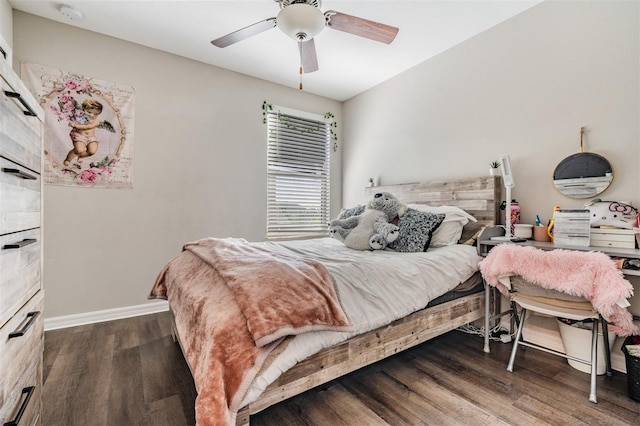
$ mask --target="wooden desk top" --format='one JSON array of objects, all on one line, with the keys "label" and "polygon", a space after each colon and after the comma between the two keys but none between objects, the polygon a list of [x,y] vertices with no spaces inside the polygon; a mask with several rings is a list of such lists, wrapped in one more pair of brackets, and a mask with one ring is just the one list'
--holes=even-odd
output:
[{"label": "wooden desk top", "polygon": [[[602,252],[611,257],[620,257],[628,259],[640,259],[640,249],[615,248],[611,247],[585,246],[578,246],[560,245],[549,242],[542,242],[531,240],[527,240],[523,242],[509,242],[508,243],[535,247],[544,250],[551,250],[558,249],[582,251],[595,251]],[[493,246],[508,242],[498,240],[491,240],[491,236],[499,236],[504,235],[504,229],[499,227],[486,228],[478,239],[478,254],[485,256]],[[622,272],[627,275],[640,276],[640,270],[630,269],[622,269]]]},{"label": "wooden desk top", "polygon": [[[549,242],[542,242],[531,240],[527,240],[523,242],[508,242],[511,244],[530,246],[545,250],[560,249],[582,251],[595,251],[602,252],[612,257],[620,257],[640,259],[640,250],[638,249],[615,248],[594,246],[578,246],[560,245]],[[507,242],[505,241],[501,241],[486,239],[484,240],[479,240],[477,245],[493,246]]]}]

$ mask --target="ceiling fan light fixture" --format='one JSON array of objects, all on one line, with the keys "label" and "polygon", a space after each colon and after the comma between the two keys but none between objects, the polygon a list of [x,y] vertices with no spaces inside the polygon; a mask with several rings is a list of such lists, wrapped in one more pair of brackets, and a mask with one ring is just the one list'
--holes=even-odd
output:
[{"label": "ceiling fan light fixture", "polygon": [[319,9],[309,4],[292,4],[282,9],[279,13],[276,18],[277,27],[288,36],[297,41],[306,41],[311,39],[321,32],[325,25],[325,17]]}]

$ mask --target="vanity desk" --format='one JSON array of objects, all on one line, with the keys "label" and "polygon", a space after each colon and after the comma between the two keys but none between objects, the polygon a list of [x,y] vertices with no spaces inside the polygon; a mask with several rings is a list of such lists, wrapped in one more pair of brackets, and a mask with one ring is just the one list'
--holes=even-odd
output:
[{"label": "vanity desk", "polygon": [[[595,251],[602,252],[613,258],[640,259],[640,249],[633,249],[609,247],[583,246],[572,246],[555,244],[550,242],[542,242],[531,240],[527,240],[520,242],[511,242],[496,240],[491,240],[491,237],[504,235],[504,229],[500,227],[492,227],[484,230],[478,238],[477,246],[478,254],[484,257],[488,254],[492,247],[505,243],[529,246],[544,250],[550,250],[559,249],[579,251]],[[494,306],[498,307],[498,312],[492,315],[490,311],[493,287],[485,285],[484,352],[489,353],[489,349],[491,321],[498,319],[505,315],[509,314],[510,311],[501,312],[499,300],[494,299]],[[621,352],[614,350],[622,345],[622,338],[618,338],[612,346],[612,367],[619,371],[625,372],[624,359]],[[640,277],[640,270],[630,269],[621,269],[622,273],[628,278],[635,276]],[[635,321],[640,320],[637,312],[634,316]],[[636,286],[636,295],[640,291],[640,287]],[[499,292],[496,297],[500,296]]]}]

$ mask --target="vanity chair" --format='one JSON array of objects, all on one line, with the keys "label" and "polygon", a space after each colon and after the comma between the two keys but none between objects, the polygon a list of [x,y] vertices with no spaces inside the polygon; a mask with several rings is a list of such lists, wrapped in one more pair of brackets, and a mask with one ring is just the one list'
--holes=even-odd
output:
[{"label": "vanity chair", "polygon": [[[598,324],[602,324],[602,332],[604,340],[604,350],[607,376],[612,376],[607,321],[596,311],[591,303],[586,299],[555,290],[546,289],[525,280],[519,276],[510,276],[511,286],[509,296],[513,313],[518,327],[507,369],[512,373],[519,346],[525,346],[563,357],[571,360],[589,365],[591,378],[590,384],[589,401],[597,404],[596,391],[597,363],[598,356]],[[536,312],[555,317],[560,317],[578,321],[593,320],[591,344],[591,356],[589,362],[533,343],[523,341],[522,332],[529,312]]]},{"label": "vanity chair", "polygon": [[[478,264],[485,283],[485,352],[489,352],[489,340],[490,321],[511,312],[518,326],[507,370],[512,373],[519,346],[525,346],[563,357],[571,362],[590,366],[591,380],[589,400],[596,403],[596,377],[598,373],[598,343],[605,345],[600,351],[600,358],[604,357],[606,375],[612,376],[608,326],[621,336],[637,335],[639,330],[628,307],[628,299],[633,296],[633,287],[610,257],[614,252],[596,251],[590,247],[564,247],[544,242],[530,241],[514,244],[491,239],[499,230],[491,226],[478,239],[478,253],[486,258]],[[593,324],[592,330],[591,355],[588,361],[523,340],[523,329],[531,312],[578,321],[592,320]],[[499,309],[496,314],[490,316],[491,286],[510,301],[510,309],[506,311]],[[627,249],[625,253],[632,258],[640,258],[640,250]],[[600,340],[598,330],[602,324],[603,339]],[[571,342],[562,342],[570,345],[564,349],[575,349]],[[600,374],[604,373],[601,364]]]}]

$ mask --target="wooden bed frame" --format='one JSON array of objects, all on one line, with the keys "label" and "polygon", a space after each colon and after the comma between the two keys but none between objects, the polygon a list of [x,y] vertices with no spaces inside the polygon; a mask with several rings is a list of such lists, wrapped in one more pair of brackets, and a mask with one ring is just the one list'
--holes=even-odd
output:
[{"label": "wooden bed frame", "polygon": [[[303,361],[284,373],[262,393],[258,399],[244,407],[238,413],[235,425],[249,425],[250,416],[270,406],[416,345],[485,316],[485,296],[483,291],[415,312],[388,325],[354,337],[333,347],[327,348]],[[502,180],[498,175],[475,178],[432,181],[421,183],[379,186],[365,189],[365,194],[369,197],[378,192],[386,191],[394,194],[402,201],[408,204],[451,205],[459,207],[473,215],[479,221],[465,226],[461,240],[462,243],[474,235],[484,226],[500,223],[499,206],[502,200]]]}]

